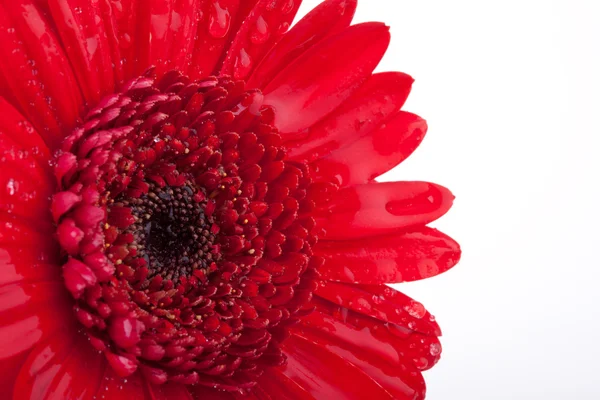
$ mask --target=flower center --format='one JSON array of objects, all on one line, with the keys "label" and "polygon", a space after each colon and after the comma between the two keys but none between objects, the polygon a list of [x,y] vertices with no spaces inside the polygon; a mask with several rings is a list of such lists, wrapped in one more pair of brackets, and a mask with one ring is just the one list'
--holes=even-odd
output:
[{"label": "flower center", "polygon": [[57,227],[56,234],[64,256],[63,273],[65,285],[74,298],[74,312],[94,347],[104,353],[112,368],[123,378],[139,370],[154,384],[172,381],[188,384],[202,384],[233,391],[252,386],[264,367],[286,362],[278,343],[286,337],[285,330],[302,313],[310,312],[310,301],[318,276],[319,260],[311,254],[319,232],[313,214],[325,207],[327,184],[313,184],[308,166],[286,160],[282,139],[274,125],[274,110],[263,105],[260,91],[243,89],[245,84],[226,77],[209,77],[195,82],[173,70],[157,80],[152,71],[125,84],[121,92],[105,98],[65,140],[54,162],[59,191],[53,197],[51,210]]},{"label": "flower center", "polygon": [[138,198],[125,198],[117,204],[121,207],[130,207],[135,222],[125,231],[132,234],[134,241],[130,247],[137,250],[137,257],[143,259],[149,270],[148,279],[158,275],[167,280],[171,280],[176,283],[183,277],[190,277],[196,269],[208,274],[210,265],[220,259],[220,254],[215,246],[216,236],[211,230],[213,219],[206,216],[204,212],[206,201],[198,201],[192,182],[180,187],[168,187],[161,188],[151,184],[148,193]]}]

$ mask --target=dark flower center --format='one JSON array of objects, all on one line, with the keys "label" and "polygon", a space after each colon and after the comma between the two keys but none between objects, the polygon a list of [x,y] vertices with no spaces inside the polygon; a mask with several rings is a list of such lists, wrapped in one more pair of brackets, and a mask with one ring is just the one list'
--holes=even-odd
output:
[{"label": "dark flower center", "polygon": [[260,91],[244,89],[244,83],[225,77],[210,77],[194,82],[174,70],[157,80],[151,71],[125,84],[121,92],[105,98],[65,140],[54,162],[59,191],[53,196],[52,211],[57,227],[57,237],[64,255],[63,274],[66,286],[74,298],[74,312],[94,347],[105,354],[112,368],[123,378],[139,370],[155,385],[169,381],[235,390],[251,387],[265,367],[286,362],[278,344],[286,338],[286,328],[311,309],[310,300],[318,278],[319,260],[311,255],[319,230],[313,216],[326,203],[330,185],[312,183],[309,166],[287,161],[282,139],[274,125],[274,110],[263,105]]},{"label": "dark flower center", "polygon": [[126,231],[132,234],[134,239],[131,248],[137,250],[137,257],[142,258],[148,267],[148,279],[160,274],[163,279],[179,282],[180,277],[190,277],[194,271],[198,270],[208,274],[210,266],[220,259],[220,254],[215,246],[217,236],[211,230],[214,223],[213,219],[205,215],[204,209],[206,202],[199,199],[192,183],[179,187],[158,187],[154,184],[150,186],[148,193],[138,198],[125,198],[116,205],[130,208],[135,221]]}]

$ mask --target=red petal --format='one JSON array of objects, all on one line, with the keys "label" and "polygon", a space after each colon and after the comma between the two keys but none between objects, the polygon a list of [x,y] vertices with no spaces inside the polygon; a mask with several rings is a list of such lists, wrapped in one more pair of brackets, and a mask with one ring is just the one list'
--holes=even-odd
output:
[{"label": "red petal", "polygon": [[12,357],[7,359],[3,359],[0,363],[0,390],[9,396],[12,395],[14,386],[18,375],[30,352],[24,352]]},{"label": "red petal", "polygon": [[105,361],[103,356],[90,345],[85,336],[74,331],[69,333],[61,332],[51,337],[48,341],[34,349],[23,366],[15,384],[14,400],[27,399],[70,400],[89,400],[93,399],[103,374]]},{"label": "red petal", "polygon": [[173,383],[169,383],[161,385],[151,385],[147,383],[146,385],[149,393],[148,398],[152,400],[191,400],[192,398],[187,386],[182,384]]},{"label": "red petal", "polygon": [[60,267],[53,263],[44,260],[45,256],[43,251],[35,248],[9,247],[5,247],[0,243],[0,287],[10,284],[29,282],[37,282],[60,281]]},{"label": "red petal", "polygon": [[147,384],[143,379],[139,372],[132,375],[126,378],[119,377],[109,365],[106,365],[102,379],[101,379],[96,391],[95,398],[99,400],[142,400],[146,399],[151,400],[156,400],[149,396]]},{"label": "red petal", "polygon": [[390,38],[389,29],[382,23],[366,23],[347,28],[342,32],[323,41],[306,52],[291,65],[279,74],[264,90],[265,104],[272,105],[276,111],[276,119],[275,124],[281,132],[288,133],[298,132],[309,127],[339,106],[345,100],[369,77],[387,49]]},{"label": "red petal", "polygon": [[394,283],[424,279],[443,273],[455,265],[460,257],[460,247],[453,239],[434,229],[426,227],[421,227],[409,232],[398,233],[393,235],[364,238],[359,240],[341,241],[320,241],[315,248],[315,254],[319,255],[325,259],[325,264],[319,271],[323,279],[353,283],[371,284]]},{"label": "red petal", "polygon": [[227,51],[225,60],[220,71],[220,75],[230,75],[237,79],[245,79],[262,59],[265,54],[281,37],[287,31],[299,8],[301,1],[297,0],[259,0],[254,8],[237,31],[235,38]]},{"label": "red petal", "polygon": [[82,106],[82,101],[76,79],[55,33],[43,12],[36,6],[37,2],[32,0],[24,0],[17,2],[4,2],[0,7],[0,72],[4,75],[12,93],[29,121],[33,124],[49,146],[56,147],[63,138],[64,132],[68,132],[75,124]]},{"label": "red petal", "polygon": [[329,282],[317,288],[315,294],[333,304],[344,307],[357,313],[386,322],[392,323],[409,330],[432,336],[441,336],[441,331],[433,316],[419,303],[400,292],[384,285],[351,285],[340,283]]},{"label": "red petal", "polygon": [[20,113],[3,99],[0,99],[0,148],[0,212],[31,217],[48,218],[48,198],[54,191],[54,180],[48,167],[49,151],[39,135]]},{"label": "red petal", "polygon": [[264,88],[275,76],[310,48],[325,38],[337,33],[349,26],[355,12],[357,0],[327,0],[315,8],[298,22],[270,51],[252,74],[247,83],[248,88]]},{"label": "red petal", "polygon": [[350,187],[338,191],[331,202],[329,211],[331,215],[321,221],[326,232],[325,239],[330,240],[341,240],[386,234],[415,226],[424,225],[439,218],[449,210],[455,197],[445,188],[428,182],[387,182],[385,183],[372,183]]},{"label": "red petal", "polygon": [[10,357],[27,350],[60,327],[67,325],[72,321],[72,316],[69,302],[62,282],[41,282],[35,283],[8,284],[0,287],[0,360]]},{"label": "red petal", "polygon": [[193,79],[198,79],[215,73],[224,57],[224,51],[231,41],[238,29],[258,0],[243,1],[237,0],[223,0],[218,2],[208,1],[204,1],[202,5],[202,13],[201,18],[198,24],[195,44],[191,54],[192,59],[189,68],[189,76]]},{"label": "red petal", "polygon": [[67,55],[77,77],[86,101],[91,105],[95,105],[103,95],[114,92],[115,86],[110,45],[104,23],[101,17],[100,2],[91,2],[87,0],[49,0],[49,6],[55,23],[65,48]]},{"label": "red petal", "polygon": [[312,400],[315,398],[302,386],[282,373],[281,368],[268,368],[258,380],[258,385],[252,390],[258,394],[259,399],[280,400]]},{"label": "red petal", "polygon": [[38,218],[51,220],[50,207],[50,203],[49,199],[53,192],[53,183],[47,175],[46,170],[41,168],[39,165],[32,163],[31,157],[20,158],[15,153],[15,158],[5,157],[0,163],[1,172],[0,177],[0,212],[33,218]]},{"label": "red petal", "polygon": [[[190,386],[191,394],[193,399],[202,400],[235,400],[236,398],[233,393],[223,391],[200,385]],[[250,397],[251,400],[254,397]]]},{"label": "red petal", "polygon": [[55,242],[49,239],[55,229],[53,225],[48,221],[32,221],[12,215],[0,214],[0,247],[7,248],[14,248],[38,257],[39,262],[58,263],[59,259],[58,249]]},{"label": "red petal", "polygon": [[138,12],[139,17],[140,29],[136,29],[137,36],[133,45],[136,49],[140,72],[152,65],[157,67],[157,71],[159,75],[171,69],[175,69],[185,72],[189,63],[194,39],[197,31],[198,19],[198,9],[202,0],[151,0],[145,6],[146,10]]},{"label": "red petal", "polygon": [[[425,392],[425,384],[421,375],[411,359],[406,357],[404,351],[411,344],[405,343],[389,334],[385,326],[380,323],[365,324],[359,328],[344,323],[324,314],[317,312],[311,314],[311,320],[296,328],[294,334],[312,343],[315,352],[321,356],[325,354],[331,354],[339,357],[349,364],[360,370],[378,385],[389,393],[391,398],[411,400],[424,398]],[[363,398],[381,398],[379,397],[370,397],[365,393]]]},{"label": "red petal", "polygon": [[307,391],[316,399],[342,399],[346,400],[381,399],[393,399],[392,395],[386,391],[375,381],[354,365],[312,341],[298,335],[293,335],[282,344],[284,352],[288,357],[286,366],[282,368],[285,375]]},{"label": "red petal", "polygon": [[350,145],[334,151],[328,156],[313,163],[313,166],[317,172],[316,178],[334,182],[342,187],[369,182],[402,162],[418,147],[426,133],[427,126],[424,120],[413,114],[400,112],[378,130],[361,138]]},{"label": "red petal", "polygon": [[286,145],[289,150],[289,157],[296,160],[306,160],[311,161],[327,155],[334,150],[352,143],[380,127],[383,123],[394,115],[402,107],[409,95],[413,81],[411,77],[405,74],[396,72],[388,72],[374,75],[341,106],[324,119],[313,126],[304,135],[305,137],[300,139],[296,136],[288,136]]},{"label": "red petal", "polygon": [[3,115],[0,119],[0,151],[6,149],[18,148],[22,150],[28,150],[35,154],[39,160],[43,160],[46,166],[51,155],[49,150],[42,138],[25,117],[20,114],[13,106],[4,99],[0,97],[0,115]]}]

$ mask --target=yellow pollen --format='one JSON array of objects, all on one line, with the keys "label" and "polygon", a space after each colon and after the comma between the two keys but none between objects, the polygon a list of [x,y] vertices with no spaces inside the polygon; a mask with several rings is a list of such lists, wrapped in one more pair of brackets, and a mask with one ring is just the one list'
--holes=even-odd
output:
[{"label": "yellow pollen", "polygon": [[189,148],[185,148],[184,153],[187,154],[190,152]]},{"label": "yellow pollen", "polygon": [[249,251],[248,249],[248,254],[250,254],[251,255],[255,253],[255,249],[250,249]]},{"label": "yellow pollen", "polygon": [[120,259],[116,261],[115,264],[117,265],[121,265],[122,264],[122,260]]}]

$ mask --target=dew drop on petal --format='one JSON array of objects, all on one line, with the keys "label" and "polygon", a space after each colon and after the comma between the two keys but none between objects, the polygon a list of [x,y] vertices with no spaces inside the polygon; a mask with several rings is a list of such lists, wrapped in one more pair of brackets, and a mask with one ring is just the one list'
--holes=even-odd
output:
[{"label": "dew drop on petal", "polygon": [[416,367],[420,370],[423,370],[427,368],[429,364],[428,360],[427,359],[423,357],[421,357],[413,359],[413,363],[414,362]]},{"label": "dew drop on petal", "polygon": [[290,13],[293,9],[295,0],[284,0],[281,9],[282,14],[286,14]]},{"label": "dew drop on petal", "polygon": [[235,79],[242,79],[246,77],[250,73],[252,66],[252,61],[249,55],[245,49],[241,49],[239,54],[236,59],[235,64],[235,70],[234,75]]},{"label": "dew drop on petal", "polygon": [[414,301],[413,300],[410,304],[404,307],[405,311],[407,311],[409,315],[410,315],[415,318],[420,319],[424,317],[426,313],[426,311],[424,307],[421,303]]},{"label": "dew drop on petal", "polygon": [[343,270],[343,276],[351,282],[354,282],[355,280],[355,276],[351,269],[347,268],[349,267],[344,267]]},{"label": "dew drop on petal", "polygon": [[121,48],[126,49],[130,47],[132,42],[130,34],[124,33],[121,37],[119,41],[119,44]]},{"label": "dew drop on petal", "polygon": [[6,186],[6,191],[8,195],[12,196],[16,195],[15,194],[18,190],[19,185],[18,184],[13,178],[10,178],[7,183]]},{"label": "dew drop on petal", "polygon": [[212,12],[210,13],[208,25],[208,31],[210,35],[217,39],[224,38],[227,34],[229,30],[231,21],[231,16],[228,10],[221,7],[219,2],[213,3]]},{"label": "dew drop on petal", "polygon": [[260,44],[264,43],[268,40],[270,35],[269,32],[269,28],[265,19],[261,16],[259,16],[250,37],[252,43],[256,44]]},{"label": "dew drop on petal", "polygon": [[285,23],[281,24],[278,30],[277,34],[280,36],[284,35],[289,29],[290,28],[290,24],[286,22],[283,22]]},{"label": "dew drop on petal", "polygon": [[436,356],[438,356],[441,352],[441,345],[437,343],[432,343],[430,346],[430,354],[435,357]]}]

